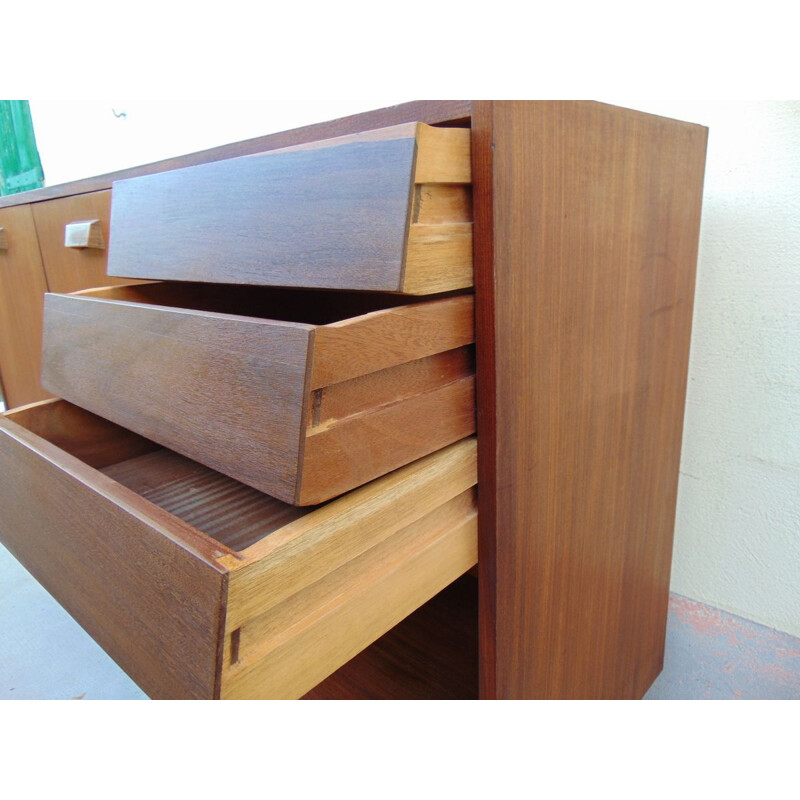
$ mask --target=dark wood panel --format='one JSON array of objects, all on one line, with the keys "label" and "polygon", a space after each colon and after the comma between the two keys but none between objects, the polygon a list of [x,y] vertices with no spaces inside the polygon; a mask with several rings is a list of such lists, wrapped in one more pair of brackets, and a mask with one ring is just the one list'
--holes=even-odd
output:
[{"label": "dark wood panel", "polygon": [[477,622],[478,584],[474,577],[466,574],[441,592],[302,698],[317,700],[392,699],[403,700],[426,699],[478,699],[478,627]]},{"label": "dark wood panel", "polygon": [[37,242],[31,207],[24,205],[0,210],[0,226],[3,230],[8,249],[0,249],[0,367],[6,407],[14,407],[46,398],[50,396],[40,385],[43,298],[47,285]]},{"label": "dark wood panel", "polygon": [[[124,488],[5,418],[0,421],[0,537],[9,550],[150,696],[157,698],[210,698],[218,694],[218,658],[222,609],[227,585],[226,572],[211,560],[212,552],[184,524],[138,498]],[[217,557],[230,553],[224,546],[215,547]],[[148,505],[156,513],[151,516],[145,510]]]},{"label": "dark wood panel", "polygon": [[114,181],[242,156],[295,145],[419,120],[430,124],[465,125],[470,115],[471,101],[428,100],[410,102],[263,136],[179,156],[102,175],[0,198],[0,208],[111,188]]},{"label": "dark wood panel", "polygon": [[300,437],[304,432],[305,386],[310,326],[91,299],[80,296],[48,295],[44,342],[43,383],[56,394],[186,456],[290,503],[295,497]]},{"label": "dark wood panel", "polygon": [[397,291],[401,288],[416,146],[415,126],[403,126],[391,140],[364,139],[348,144],[250,156],[116,182],[113,189],[112,222],[113,238],[109,252],[108,273],[117,276],[246,284]]},{"label": "dark wood panel", "polygon": [[473,119],[479,397],[481,568],[482,696],[504,698],[640,698],[661,669],[691,323],[706,138],[705,128],[599,104],[579,102],[477,103]]}]

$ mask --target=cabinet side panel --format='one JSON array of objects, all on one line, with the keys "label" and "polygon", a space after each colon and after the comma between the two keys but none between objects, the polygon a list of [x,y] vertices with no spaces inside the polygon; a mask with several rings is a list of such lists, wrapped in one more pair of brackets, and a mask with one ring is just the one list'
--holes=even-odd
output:
[{"label": "cabinet side panel", "polygon": [[[494,304],[478,303],[479,404],[496,405],[494,439],[481,432],[481,504],[481,558],[491,565],[496,583],[495,607],[483,607],[483,651],[494,659],[494,672],[484,668],[484,695],[511,698],[641,698],[662,667],[707,131],[702,127],[599,104],[580,102],[500,102],[478,105],[473,122],[477,141],[490,134],[492,223],[492,245],[478,244],[481,212],[476,208],[478,288],[490,285]],[[482,364],[492,371],[481,383]]]}]

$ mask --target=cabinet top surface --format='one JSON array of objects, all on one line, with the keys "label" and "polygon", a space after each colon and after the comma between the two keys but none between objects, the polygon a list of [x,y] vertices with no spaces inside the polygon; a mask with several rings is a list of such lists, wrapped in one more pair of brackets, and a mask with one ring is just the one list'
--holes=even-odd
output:
[{"label": "cabinet top surface", "polygon": [[[425,100],[412,102],[366,112],[211,148],[105,174],[12,195],[0,197],[0,208],[41,201],[111,188],[113,181],[251,154],[375,128],[416,121],[432,124],[457,125],[469,122],[475,101],[463,100]],[[560,101],[570,103],[591,101]],[[630,113],[645,114],[631,109]],[[691,127],[701,127],[687,123],[683,123]]]}]

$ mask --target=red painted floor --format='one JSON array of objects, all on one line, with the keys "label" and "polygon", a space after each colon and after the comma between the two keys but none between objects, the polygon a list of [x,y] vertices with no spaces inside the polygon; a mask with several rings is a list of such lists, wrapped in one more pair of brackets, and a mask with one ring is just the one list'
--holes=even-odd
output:
[{"label": "red painted floor", "polygon": [[664,669],[644,699],[800,699],[800,639],[682,596],[671,594]]},{"label": "red painted floor", "polygon": [[[4,547],[0,546],[0,677],[0,699],[55,698],[92,699],[146,698],[144,694],[19,564]],[[676,594],[671,596],[664,670],[648,693],[645,699],[800,699],[800,640]]]}]

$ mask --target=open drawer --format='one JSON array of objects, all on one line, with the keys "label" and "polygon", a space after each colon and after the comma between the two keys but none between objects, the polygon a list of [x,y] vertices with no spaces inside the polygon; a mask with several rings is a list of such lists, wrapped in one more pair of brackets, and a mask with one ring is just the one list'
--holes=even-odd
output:
[{"label": "open drawer", "polygon": [[473,296],[399,302],[392,295],[171,283],[152,284],[46,296],[42,386],[52,393],[285,502],[301,506],[321,503],[475,432]]},{"label": "open drawer", "polygon": [[420,123],[407,124],[115,182],[113,187],[108,275],[123,277],[256,285],[290,286],[429,294],[473,286],[472,216],[470,130],[458,128],[438,128]]},{"label": "open drawer", "polygon": [[158,698],[295,698],[303,695],[470,568],[477,561],[475,440],[466,439],[316,509],[301,509],[280,502],[184,458],[62,400],[49,400],[9,412],[0,421],[0,532],[3,543],[147,693]]}]

